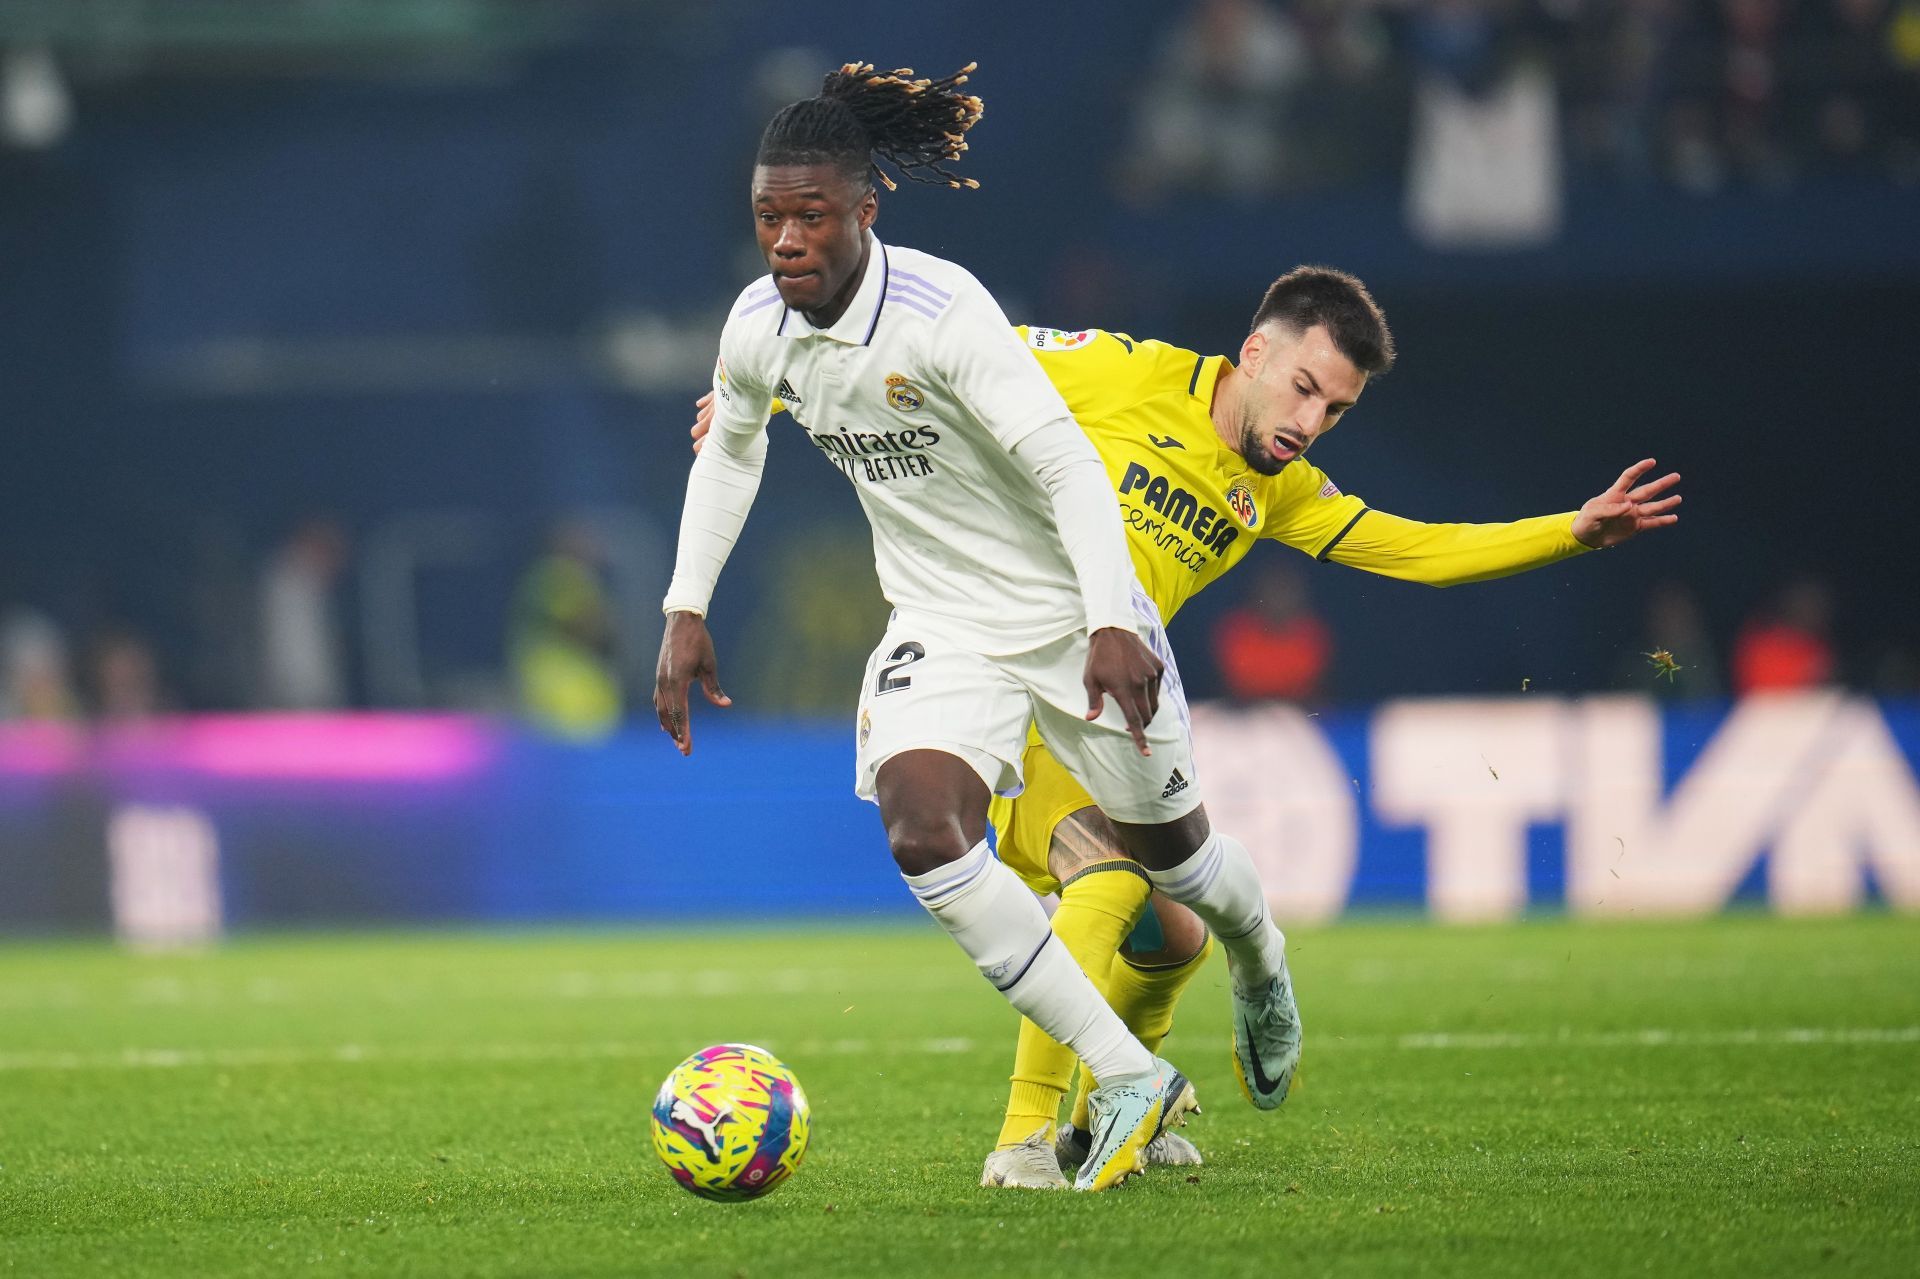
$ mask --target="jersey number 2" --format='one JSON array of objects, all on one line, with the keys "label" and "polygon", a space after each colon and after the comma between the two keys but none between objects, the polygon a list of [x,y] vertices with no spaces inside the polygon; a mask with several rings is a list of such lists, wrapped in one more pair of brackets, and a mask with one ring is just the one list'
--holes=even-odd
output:
[{"label": "jersey number 2", "polygon": [[926,650],[922,644],[910,641],[898,645],[889,656],[889,664],[882,667],[878,673],[875,690],[876,696],[907,688],[911,683],[911,676],[895,674],[913,662],[925,658]]}]

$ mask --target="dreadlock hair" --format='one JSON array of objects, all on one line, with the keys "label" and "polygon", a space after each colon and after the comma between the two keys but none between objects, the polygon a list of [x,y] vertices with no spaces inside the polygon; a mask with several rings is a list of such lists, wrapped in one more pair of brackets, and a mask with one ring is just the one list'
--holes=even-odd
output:
[{"label": "dreadlock hair", "polygon": [[1395,345],[1382,312],[1362,282],[1348,273],[1327,267],[1300,266],[1280,277],[1267,290],[1251,324],[1254,331],[1275,320],[1298,333],[1320,324],[1326,328],[1338,350],[1363,372],[1373,376],[1390,370],[1396,358]]},{"label": "dreadlock hair", "polygon": [[890,192],[898,186],[877,162],[884,158],[905,178],[957,188],[978,188],[978,181],[953,175],[942,162],[956,162],[967,148],[964,135],[984,114],[981,100],[960,90],[976,67],[973,62],[941,80],[914,79],[910,67],[878,74],[869,63],[848,63],[825,77],[820,95],[790,104],[775,115],[762,136],[756,165],[834,163],[855,180],[877,178]]}]

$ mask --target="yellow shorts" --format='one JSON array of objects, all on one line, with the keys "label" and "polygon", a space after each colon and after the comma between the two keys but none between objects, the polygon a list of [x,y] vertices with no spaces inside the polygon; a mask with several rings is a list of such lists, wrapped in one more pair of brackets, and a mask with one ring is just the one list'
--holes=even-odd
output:
[{"label": "yellow shorts", "polygon": [[1083,786],[1054,758],[1036,731],[1030,731],[1021,761],[1025,788],[1016,798],[993,797],[989,815],[994,828],[998,855],[1034,892],[1045,895],[1059,892],[1061,885],[1048,868],[1051,839],[1057,826],[1074,812],[1097,805]]}]

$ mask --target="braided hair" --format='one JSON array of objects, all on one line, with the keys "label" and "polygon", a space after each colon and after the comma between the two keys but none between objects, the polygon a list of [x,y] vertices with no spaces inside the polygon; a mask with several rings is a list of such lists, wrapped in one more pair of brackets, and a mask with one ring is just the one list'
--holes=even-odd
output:
[{"label": "braided hair", "polygon": [[976,67],[973,62],[941,80],[914,79],[910,67],[879,74],[870,63],[848,63],[825,77],[820,95],[789,104],[775,115],[762,137],[756,165],[836,164],[856,178],[876,177],[891,192],[898,186],[878,163],[884,158],[905,178],[957,188],[978,188],[977,180],[955,176],[944,164],[958,161],[967,146],[964,135],[984,114],[981,100],[960,90]]}]

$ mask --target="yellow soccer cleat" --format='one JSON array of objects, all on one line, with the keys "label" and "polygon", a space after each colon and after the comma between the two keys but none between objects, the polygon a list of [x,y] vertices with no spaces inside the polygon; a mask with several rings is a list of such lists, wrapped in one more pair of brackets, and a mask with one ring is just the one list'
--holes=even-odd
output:
[{"label": "yellow soccer cleat", "polygon": [[[1197,1166],[1205,1164],[1203,1155],[1191,1141],[1168,1127],[1144,1149],[1144,1162],[1148,1169],[1158,1166]],[[1090,1134],[1069,1123],[1061,1125],[1054,1144],[1055,1157],[1062,1173],[1076,1170],[1086,1162],[1091,1142]],[[1196,1104],[1189,1113],[1200,1114],[1200,1107]]]},{"label": "yellow soccer cleat", "polygon": [[1091,1137],[1090,1148],[1074,1185],[1077,1190],[1100,1191],[1118,1184],[1146,1167],[1145,1149],[1167,1128],[1181,1126],[1198,1105],[1192,1084],[1174,1066],[1156,1057],[1154,1074],[1099,1087],[1089,1097]]}]

